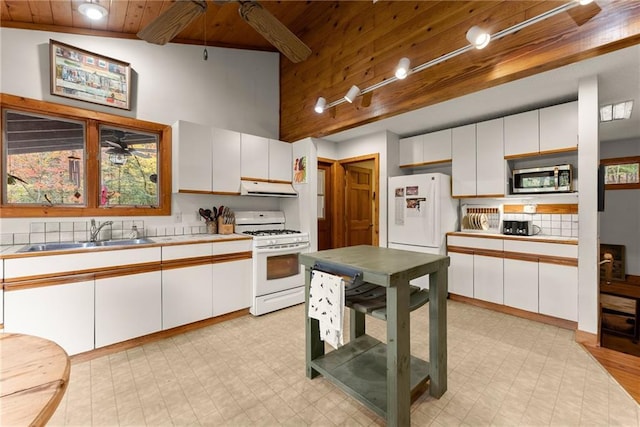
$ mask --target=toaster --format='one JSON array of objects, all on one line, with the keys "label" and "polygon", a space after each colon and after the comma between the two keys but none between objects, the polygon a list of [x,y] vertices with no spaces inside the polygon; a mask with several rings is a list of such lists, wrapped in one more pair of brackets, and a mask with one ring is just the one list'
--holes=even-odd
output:
[{"label": "toaster", "polygon": [[530,220],[521,221],[511,220],[503,220],[503,234],[508,235],[514,235],[529,236],[534,234],[533,228],[533,222]]}]

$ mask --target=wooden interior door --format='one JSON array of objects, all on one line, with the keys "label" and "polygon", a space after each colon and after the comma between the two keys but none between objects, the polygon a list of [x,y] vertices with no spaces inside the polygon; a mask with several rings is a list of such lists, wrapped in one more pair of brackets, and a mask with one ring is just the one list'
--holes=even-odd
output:
[{"label": "wooden interior door", "polygon": [[373,176],[373,171],[369,169],[347,164],[346,169],[345,214],[346,212],[346,246],[363,245],[371,245],[373,241],[373,193],[374,189],[372,180]]},{"label": "wooden interior door", "polygon": [[332,163],[324,161],[318,160],[318,217],[317,221],[318,235],[318,250],[330,249],[334,247],[333,244],[332,212],[333,208],[332,175]]}]

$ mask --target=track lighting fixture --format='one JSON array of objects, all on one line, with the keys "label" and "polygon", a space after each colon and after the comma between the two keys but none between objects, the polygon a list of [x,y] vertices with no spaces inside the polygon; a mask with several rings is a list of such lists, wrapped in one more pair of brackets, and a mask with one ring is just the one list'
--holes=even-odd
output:
[{"label": "track lighting fixture", "polygon": [[[498,40],[506,36],[517,32],[525,28],[561,13],[566,12],[575,7],[591,3],[594,0],[571,0],[566,3],[493,34],[491,34],[477,26],[472,27],[466,32],[466,37],[470,44],[459,48],[416,66],[410,70],[410,62],[409,58],[403,57],[399,62],[395,72],[395,76],[384,79],[372,85],[361,90],[355,85],[352,86],[344,97],[327,104],[326,99],[322,97],[319,97],[314,108],[317,113],[321,113],[328,109],[345,102],[352,103],[358,95],[362,95],[370,101],[371,93],[375,90],[401,79],[404,79],[410,73],[414,74],[453,58],[459,55],[474,49],[482,49],[492,40]],[[363,99],[363,106],[368,106],[364,101]],[[613,116],[613,107],[612,110],[611,116]]]},{"label": "track lighting fixture", "polygon": [[107,9],[101,5],[97,3],[90,2],[86,2],[78,5],[78,11],[83,15],[87,17],[92,20],[97,20],[101,19],[107,15],[108,13]]},{"label": "track lighting fixture", "polygon": [[491,39],[490,34],[485,30],[477,26],[473,26],[467,31],[466,36],[467,40],[477,49],[482,49],[488,45]]},{"label": "track lighting fixture", "polygon": [[344,97],[344,99],[351,104],[360,93],[361,92],[358,86],[354,85],[353,85]]},{"label": "track lighting fixture", "polygon": [[323,97],[319,97],[316,103],[314,108],[315,112],[319,114],[323,113],[326,106],[326,99]]},{"label": "track lighting fixture", "polygon": [[396,68],[395,75],[398,79],[402,79],[406,78],[409,73],[410,60],[406,57],[403,57],[399,62]]}]

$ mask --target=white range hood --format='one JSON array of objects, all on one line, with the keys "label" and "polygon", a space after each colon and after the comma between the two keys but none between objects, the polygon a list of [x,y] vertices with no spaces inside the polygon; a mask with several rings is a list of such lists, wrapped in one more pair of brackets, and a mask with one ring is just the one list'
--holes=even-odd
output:
[{"label": "white range hood", "polygon": [[297,197],[298,194],[290,183],[274,183],[258,181],[249,181],[241,180],[241,195],[269,197]]}]

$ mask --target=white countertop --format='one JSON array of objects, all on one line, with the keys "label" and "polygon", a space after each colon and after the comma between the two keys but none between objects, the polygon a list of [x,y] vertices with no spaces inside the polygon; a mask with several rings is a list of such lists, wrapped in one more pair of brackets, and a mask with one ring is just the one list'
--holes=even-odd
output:
[{"label": "white countertop", "polygon": [[18,253],[21,248],[32,244],[5,245],[0,247],[0,258],[11,255],[17,256],[22,254],[32,256],[39,254],[63,253],[71,250],[78,251],[115,250],[130,249],[154,246],[172,245],[227,241],[234,240],[252,240],[251,236],[244,234],[235,234],[204,234],[182,235],[168,236],[148,237],[151,243],[135,245],[125,245],[119,246],[115,245],[106,247],[80,248],[59,250],[55,251],[30,252]]},{"label": "white countertop", "polygon": [[482,231],[457,231],[447,233],[447,235],[486,238],[491,238],[507,240],[517,240],[534,241],[558,243],[573,244],[578,244],[578,238],[574,237],[570,237],[546,235],[519,236],[517,235],[507,235],[499,233]]}]

